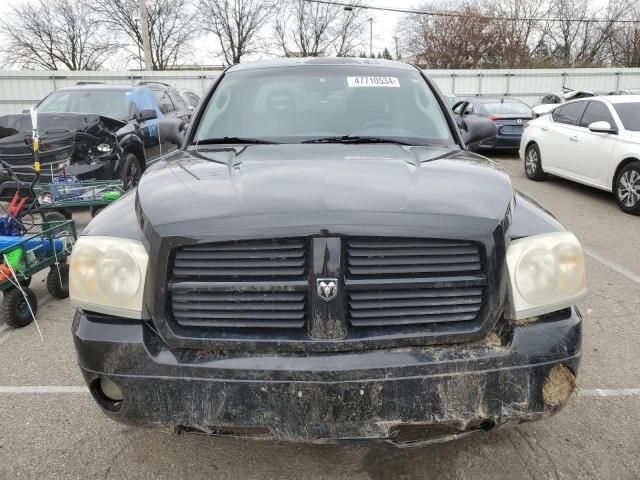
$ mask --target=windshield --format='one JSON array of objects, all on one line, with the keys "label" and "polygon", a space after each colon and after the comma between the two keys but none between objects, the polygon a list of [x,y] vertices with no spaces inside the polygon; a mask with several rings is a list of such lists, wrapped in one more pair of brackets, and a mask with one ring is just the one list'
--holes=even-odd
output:
[{"label": "windshield", "polygon": [[53,92],[42,101],[37,107],[38,112],[47,113],[92,113],[120,120],[128,120],[128,106],[125,97],[127,91],[123,90],[106,90],[99,89],[75,90],[61,90]]},{"label": "windshield", "polygon": [[630,102],[628,103],[614,103],[613,105],[626,130],[635,131],[640,131],[640,102]]},{"label": "windshield", "polygon": [[482,101],[483,106],[485,107],[489,114],[498,114],[509,115],[514,114],[531,115],[531,109],[528,105],[515,101],[506,101],[494,100],[492,101]]},{"label": "windshield", "polygon": [[300,66],[243,70],[227,73],[209,101],[195,133],[194,141],[206,144],[205,140],[230,138],[282,143],[293,143],[342,137],[381,137],[409,144],[454,144],[451,133],[440,106],[427,84],[417,71],[363,66]]}]

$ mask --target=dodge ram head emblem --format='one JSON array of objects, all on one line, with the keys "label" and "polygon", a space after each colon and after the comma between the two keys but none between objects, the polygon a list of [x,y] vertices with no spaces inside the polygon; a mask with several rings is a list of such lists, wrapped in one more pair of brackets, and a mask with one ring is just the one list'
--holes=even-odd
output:
[{"label": "dodge ram head emblem", "polygon": [[328,301],[332,299],[337,295],[338,289],[337,285],[338,281],[334,278],[325,278],[321,279],[317,279],[317,293],[320,298],[325,301]]}]

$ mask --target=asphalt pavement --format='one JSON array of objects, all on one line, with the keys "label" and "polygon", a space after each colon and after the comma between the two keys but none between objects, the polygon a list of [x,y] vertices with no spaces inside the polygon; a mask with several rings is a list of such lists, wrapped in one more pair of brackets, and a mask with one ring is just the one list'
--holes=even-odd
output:
[{"label": "asphalt pavement", "polygon": [[[161,431],[133,428],[115,423],[104,416],[85,389],[76,362],[70,331],[73,312],[68,302],[51,299],[40,276],[32,284],[41,304],[37,316],[44,341],[33,325],[16,331],[0,323],[0,479],[28,478],[39,479],[75,478],[134,479],[160,478],[181,479],[308,479],[592,479],[640,479],[640,218],[622,214],[611,195],[556,178],[538,183],[526,180],[520,162],[510,155],[495,156],[509,173],[515,186],[537,199],[580,239],[587,255],[589,294],[580,306],[584,316],[583,364],[579,375],[579,392],[561,413],[548,420],[480,434],[449,443],[417,449],[326,445],[303,445],[172,434]],[[81,226],[89,220],[88,212],[77,212],[75,218]]]}]

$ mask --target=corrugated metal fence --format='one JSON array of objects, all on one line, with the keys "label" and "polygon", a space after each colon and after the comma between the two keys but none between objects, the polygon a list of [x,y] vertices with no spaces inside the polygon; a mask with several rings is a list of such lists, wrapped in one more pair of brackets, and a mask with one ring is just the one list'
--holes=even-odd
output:
[{"label": "corrugated metal fence", "polygon": [[134,71],[124,72],[111,72],[39,71],[0,71],[0,114],[18,113],[33,106],[53,90],[63,87],[74,85],[80,82],[98,82],[134,85],[141,81],[156,81],[168,83],[178,88],[187,88],[199,93],[203,92],[214,79],[219,75],[219,71],[181,71],[147,72]]},{"label": "corrugated metal fence", "polygon": [[[640,68],[633,69],[573,69],[501,70],[433,70],[427,71],[445,93],[451,93],[462,97],[469,96],[512,96],[533,105],[546,93],[561,91],[563,85],[570,88],[604,92],[624,88],[640,88]],[[0,114],[17,113],[34,105],[51,91],[64,86],[74,85],[78,82],[96,81],[120,84],[135,84],[141,81],[159,81],[168,83],[178,88],[189,88],[201,94],[220,73],[219,71],[197,71],[145,72],[94,72],[0,71]]]}]

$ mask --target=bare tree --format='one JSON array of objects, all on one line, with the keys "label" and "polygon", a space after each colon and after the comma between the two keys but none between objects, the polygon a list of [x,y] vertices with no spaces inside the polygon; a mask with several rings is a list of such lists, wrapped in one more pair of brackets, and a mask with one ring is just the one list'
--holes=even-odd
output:
[{"label": "bare tree", "polygon": [[240,63],[242,57],[249,54],[256,53],[260,48],[258,35],[260,30],[270,19],[274,10],[273,4],[265,0],[199,0],[199,9],[202,16],[203,29],[213,34],[221,44],[221,52],[226,64],[233,64]]},{"label": "bare tree", "polygon": [[640,67],[640,7],[637,3],[628,10],[624,19],[634,21],[634,23],[618,24],[608,41],[608,48],[610,52],[612,65],[627,67]]},{"label": "bare tree", "polygon": [[38,0],[15,5],[8,16],[0,26],[0,31],[4,34],[5,40],[2,55],[7,64],[21,66],[25,68],[42,68],[50,70],[68,69],[73,70],[98,70],[114,49],[114,45],[97,22],[95,12],[83,4],[68,0]]},{"label": "bare tree", "polygon": [[365,16],[361,14],[362,10],[358,9],[358,4],[353,2],[351,10],[343,10],[342,14],[336,17],[333,27],[336,34],[334,46],[336,56],[355,56],[357,51],[362,47],[363,34],[367,20]]},{"label": "bare tree", "polygon": [[[189,0],[146,0],[151,48],[152,65],[154,70],[165,70],[179,65],[188,53],[191,41],[197,33],[199,29],[195,12],[191,7]],[[83,0],[90,3],[100,15],[102,23],[118,36],[121,48],[125,51],[129,58],[141,63],[143,59],[143,46],[142,33],[140,28],[138,4],[138,0]]]},{"label": "bare tree", "polygon": [[410,16],[405,19],[400,28],[404,33],[403,49],[415,58],[416,62],[432,68],[472,68],[500,66],[503,41],[497,23],[490,20],[477,6],[469,4],[460,7],[456,4],[441,3],[437,4],[423,5],[423,9],[431,11],[453,12],[457,15],[434,15]]},{"label": "bare tree", "polygon": [[280,4],[274,23],[274,33],[279,47],[285,55],[312,56],[327,55],[332,54],[338,56],[354,55],[361,45],[365,21],[357,3],[353,3],[350,9],[345,9],[343,6],[309,2],[302,0],[285,0]]},{"label": "bare tree", "polygon": [[[620,25],[618,20],[622,19],[632,4],[629,0],[610,2],[603,8],[595,8],[596,4],[588,0],[551,0],[550,13],[555,20],[547,35],[550,40],[552,55],[564,66],[600,66],[609,64],[611,60],[611,52],[609,48],[613,36]],[[595,17],[605,20],[596,22],[590,20]]]},{"label": "bare tree", "polygon": [[548,0],[531,0],[527,1],[517,0],[488,0],[483,10],[485,14],[496,18],[496,24],[493,29],[500,37],[502,44],[502,63],[507,67],[526,67],[531,63],[531,56],[536,55],[537,51],[542,45],[540,41],[546,34],[548,27],[548,22],[540,19],[548,16]]}]

